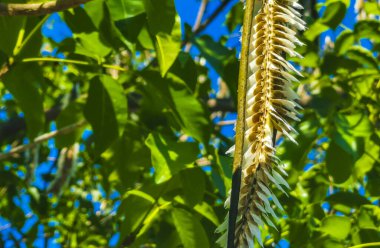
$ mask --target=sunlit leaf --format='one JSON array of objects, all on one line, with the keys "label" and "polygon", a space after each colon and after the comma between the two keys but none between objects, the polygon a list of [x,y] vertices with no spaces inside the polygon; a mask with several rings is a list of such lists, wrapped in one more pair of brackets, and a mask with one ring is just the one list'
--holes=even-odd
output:
[{"label": "sunlit leaf", "polygon": [[198,148],[195,143],[180,143],[175,141],[168,137],[165,137],[157,133],[151,133],[146,140],[146,144],[151,151],[152,155],[152,164],[155,170],[155,179],[156,183],[160,183],[164,182],[168,180],[174,175],[184,168],[191,167],[193,162],[196,157],[198,152]]},{"label": "sunlit leaf", "polygon": [[110,10],[111,16],[114,21],[118,21],[124,19],[133,17],[145,12],[145,8],[142,0],[110,0],[112,1],[107,1],[107,5],[108,5]]},{"label": "sunlit leaf", "polygon": [[161,75],[164,77],[176,59],[180,51],[181,41],[177,40],[169,35],[164,33],[158,33],[156,36],[156,47],[158,60],[160,67]]},{"label": "sunlit leaf", "polygon": [[370,202],[364,197],[354,193],[348,192],[338,192],[326,198],[326,202],[327,201],[338,211],[342,212],[346,214],[349,214],[353,208],[359,209],[361,205],[370,204]]},{"label": "sunlit leaf", "polygon": [[338,216],[329,216],[322,220],[322,224],[320,229],[325,233],[335,238],[342,240],[346,238],[349,235],[351,227],[351,221],[348,217]]},{"label": "sunlit leaf", "polygon": [[178,233],[183,244],[184,248],[203,247],[209,247],[209,242],[206,234],[200,222],[189,212],[183,209],[177,208],[172,209],[172,217]]}]

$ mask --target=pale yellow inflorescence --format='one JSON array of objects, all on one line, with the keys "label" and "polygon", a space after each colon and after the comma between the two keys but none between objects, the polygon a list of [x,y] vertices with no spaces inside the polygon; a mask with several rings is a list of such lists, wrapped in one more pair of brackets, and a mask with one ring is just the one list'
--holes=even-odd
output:
[{"label": "pale yellow inflorescence", "polygon": [[279,131],[295,143],[291,133],[297,133],[288,122],[291,119],[298,121],[298,113],[296,109],[301,107],[294,101],[299,98],[292,89],[293,82],[298,82],[297,78],[291,74],[301,75],[292,64],[285,59],[286,54],[292,57],[302,57],[295,51],[296,45],[303,45],[296,37],[297,32],[292,29],[305,30],[305,24],[297,9],[303,8],[294,0],[264,0],[258,13],[254,18],[250,41],[250,49],[246,98],[245,114],[246,118],[242,170],[242,177],[239,200],[238,213],[235,235],[235,248],[253,247],[255,238],[262,247],[263,245],[260,229],[265,223],[275,228],[274,220],[278,219],[272,207],[272,201],[278,209],[284,210],[276,196],[272,193],[270,185],[273,184],[286,194],[282,186],[289,187],[283,176],[287,174],[282,168],[278,159],[275,155],[274,137],[274,130]]}]

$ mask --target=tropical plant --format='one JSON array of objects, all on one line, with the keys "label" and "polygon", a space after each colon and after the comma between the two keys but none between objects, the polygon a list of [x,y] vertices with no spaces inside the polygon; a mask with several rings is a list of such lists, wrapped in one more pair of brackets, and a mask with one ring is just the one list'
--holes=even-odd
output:
[{"label": "tropical plant", "polygon": [[[232,182],[232,157],[225,153],[235,143],[233,130],[238,102],[243,99],[237,93],[240,49],[239,32],[243,22],[243,3],[231,0],[177,0],[73,0],[47,2],[0,0],[0,121],[0,247],[174,247],[197,248],[218,247],[216,242],[220,235],[214,231],[224,220],[227,212],[223,203],[228,196]],[[269,187],[284,209],[283,213],[271,202],[279,219],[270,225],[261,228],[260,236],[264,247],[377,247],[380,240],[380,130],[380,56],[380,8],[377,1],[328,0],[321,2],[302,0],[302,18],[308,29],[297,34],[304,46],[294,48],[303,58],[286,57],[286,61],[280,56],[278,60],[301,71],[303,76],[293,89],[300,97],[300,122],[290,121],[290,126],[298,132],[296,145],[288,138],[277,134],[277,155],[284,165],[290,190],[286,194],[275,187]]]}]

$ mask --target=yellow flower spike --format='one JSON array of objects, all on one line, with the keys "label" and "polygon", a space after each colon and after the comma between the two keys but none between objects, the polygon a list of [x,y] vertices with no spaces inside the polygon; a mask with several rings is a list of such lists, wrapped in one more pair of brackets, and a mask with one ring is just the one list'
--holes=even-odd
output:
[{"label": "yellow flower spike", "polygon": [[226,207],[231,209],[226,221],[216,230],[222,235],[218,242],[222,247],[235,248],[253,248],[255,241],[263,247],[260,230],[265,224],[277,228],[272,220],[277,220],[277,216],[271,205],[281,210],[284,210],[279,201],[270,189],[272,184],[286,194],[285,188],[290,189],[284,177],[286,173],[275,154],[275,144],[277,130],[296,143],[290,133],[296,133],[294,129],[287,121],[292,120],[298,120],[297,111],[300,107],[295,101],[298,97],[291,87],[293,82],[298,82],[297,78],[291,74],[302,75],[284,58],[286,54],[292,57],[303,57],[294,50],[297,45],[303,45],[296,36],[297,32],[292,29],[305,30],[305,24],[298,11],[302,6],[295,0],[247,0],[243,28],[238,99],[238,118],[236,126],[236,141],[234,149],[233,183],[230,197],[226,201]]}]

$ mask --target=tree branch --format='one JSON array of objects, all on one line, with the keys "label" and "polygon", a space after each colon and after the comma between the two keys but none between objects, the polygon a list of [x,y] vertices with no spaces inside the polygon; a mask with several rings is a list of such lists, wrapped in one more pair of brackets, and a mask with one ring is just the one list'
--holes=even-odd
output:
[{"label": "tree branch", "polygon": [[[199,8],[198,13],[196,18],[195,23],[192,30],[195,31],[198,29],[201,24],[206,8],[207,5],[209,0],[202,0],[201,4]],[[187,43],[185,48],[185,52],[189,52],[191,48],[191,43]]]},{"label": "tree branch", "polygon": [[[11,143],[17,136],[19,132],[25,130],[26,128],[26,123],[24,118],[22,117],[17,116],[8,120],[8,121],[4,123],[0,123],[0,146],[4,142],[6,142]],[[45,118],[47,123],[56,119],[62,110],[63,106],[59,104],[46,111],[45,114]]]},{"label": "tree branch", "polygon": [[55,12],[62,11],[71,8],[76,7],[80,5],[88,2],[93,0],[59,0],[55,1],[51,1],[42,3],[18,4],[20,3],[0,3],[0,16],[36,16],[49,14]]},{"label": "tree branch", "polygon": [[214,20],[232,1],[233,0],[224,0],[218,7],[203,23],[199,25],[197,29],[194,30],[194,34],[195,36],[202,32],[203,30],[207,28],[210,23],[214,21]]},{"label": "tree branch", "polygon": [[67,134],[72,132],[79,128],[84,126],[87,122],[85,121],[81,121],[79,122],[65,127],[61,129],[44,134],[34,139],[33,142],[28,144],[22,145],[15,147],[8,152],[6,153],[0,153],[0,161],[8,158],[13,156],[13,155],[35,147],[36,145],[58,136]]},{"label": "tree branch", "polygon": [[214,21],[214,20],[232,1],[233,0],[224,0],[212,14],[202,23],[195,28],[193,29],[193,33],[190,37],[184,38],[186,39],[182,42],[182,46],[184,46],[189,42],[190,42],[192,38],[198,35],[204,30],[208,27],[208,25]]}]

